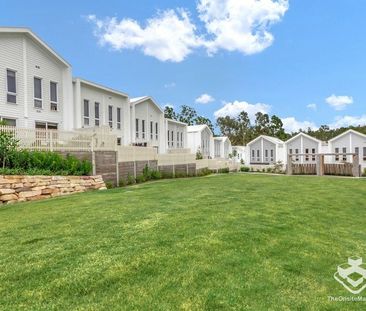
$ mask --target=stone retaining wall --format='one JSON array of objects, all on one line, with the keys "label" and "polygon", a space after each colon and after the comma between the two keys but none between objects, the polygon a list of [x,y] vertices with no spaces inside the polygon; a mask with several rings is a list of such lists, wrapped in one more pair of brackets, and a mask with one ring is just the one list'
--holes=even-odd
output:
[{"label": "stone retaining wall", "polygon": [[20,202],[36,200],[48,198],[75,193],[98,189],[101,190],[106,189],[102,176],[24,176],[0,176],[0,204]]}]

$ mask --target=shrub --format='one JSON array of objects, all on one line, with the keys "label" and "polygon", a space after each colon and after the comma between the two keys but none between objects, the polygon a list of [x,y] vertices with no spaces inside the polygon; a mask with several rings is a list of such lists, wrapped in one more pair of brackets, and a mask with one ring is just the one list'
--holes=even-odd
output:
[{"label": "shrub", "polygon": [[199,149],[196,153],[196,160],[200,160],[203,159],[202,153],[201,153]]},{"label": "shrub", "polygon": [[153,170],[151,173],[151,179],[155,180],[163,178],[162,177],[162,176],[161,172],[157,170]]},{"label": "shrub", "polygon": [[283,167],[284,169],[284,166],[282,162],[283,161],[278,161],[274,164],[273,171],[273,172],[279,174],[283,174],[284,172]]},{"label": "shrub", "polygon": [[175,175],[176,178],[183,178],[187,177],[187,174],[184,172],[176,172]]},{"label": "shrub", "polygon": [[362,176],[364,176],[365,178],[366,174],[366,168],[364,168]]},{"label": "shrub", "polygon": [[207,168],[204,168],[202,169],[197,172],[197,176],[202,177],[202,176],[206,176],[212,174],[212,171],[211,170]]},{"label": "shrub", "polygon": [[136,176],[136,182],[137,184],[142,183],[146,181],[146,177],[143,175],[140,175]]},{"label": "shrub", "polygon": [[8,165],[11,160],[11,159],[17,151],[19,141],[13,137],[14,136],[10,133],[5,131],[0,131],[0,167],[4,168]]},{"label": "shrub", "polygon": [[240,162],[241,165],[244,165],[245,163],[243,159],[241,159]]},{"label": "shrub", "polygon": [[240,171],[243,172],[249,172],[250,170],[250,168],[245,166],[241,166],[243,167],[240,167]]},{"label": "shrub", "polygon": [[164,170],[161,174],[162,178],[165,179],[169,179],[174,178],[174,174],[171,172],[164,172]]},{"label": "shrub", "polygon": [[229,173],[229,168],[228,167],[226,168],[222,168],[218,169],[218,173]]},{"label": "shrub", "polygon": [[125,187],[127,185],[127,181],[123,179],[120,179],[119,182],[119,187]]},{"label": "shrub", "polygon": [[266,170],[267,173],[272,173],[273,171],[274,170],[270,167],[269,166]]},{"label": "shrub", "polygon": [[107,189],[111,189],[115,187],[114,186],[113,182],[109,181],[106,181],[105,184]]},{"label": "shrub", "polygon": [[132,185],[136,183],[136,181],[134,177],[128,173],[127,178],[127,185]]}]

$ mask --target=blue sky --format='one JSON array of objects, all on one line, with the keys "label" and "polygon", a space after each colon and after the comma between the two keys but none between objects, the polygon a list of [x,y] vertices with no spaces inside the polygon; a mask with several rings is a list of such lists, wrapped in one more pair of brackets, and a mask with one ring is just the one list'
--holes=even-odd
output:
[{"label": "blue sky", "polygon": [[207,0],[185,1],[168,0],[102,1],[0,1],[0,25],[5,26],[25,26],[30,28],[73,65],[73,74],[123,91],[132,96],[152,95],[161,106],[168,104],[178,108],[183,104],[195,107],[199,113],[215,120],[215,116],[227,113],[234,114],[244,107],[253,114],[257,109],[281,116],[289,130],[310,125],[332,124],[332,126],[366,124],[366,42],[365,37],[366,21],[364,17],[366,2],[358,0],[324,0],[320,1],[282,0],[261,0],[253,6],[254,0]]}]

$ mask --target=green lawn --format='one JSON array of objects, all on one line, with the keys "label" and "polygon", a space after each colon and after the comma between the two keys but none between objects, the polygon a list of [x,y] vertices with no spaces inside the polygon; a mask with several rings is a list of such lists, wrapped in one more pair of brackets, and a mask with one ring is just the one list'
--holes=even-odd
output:
[{"label": "green lawn", "polygon": [[346,262],[348,257],[354,255],[366,256],[366,180],[338,178],[298,177],[241,174],[229,174],[187,179],[166,180],[126,188],[95,192],[37,202],[19,204],[0,208],[0,310],[253,310],[360,310],[366,307],[366,302],[328,302],[328,296],[353,296],[332,278],[338,265]]}]

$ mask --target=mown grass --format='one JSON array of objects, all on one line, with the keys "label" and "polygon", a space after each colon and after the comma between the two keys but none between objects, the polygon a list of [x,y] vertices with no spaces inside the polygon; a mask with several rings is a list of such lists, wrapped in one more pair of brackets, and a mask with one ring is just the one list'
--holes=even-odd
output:
[{"label": "mown grass", "polygon": [[19,204],[0,208],[0,310],[268,310],[365,310],[365,302],[331,302],[327,296],[353,296],[332,278],[338,264],[344,263],[352,255],[366,256],[366,181],[359,179],[275,176],[243,174],[227,174],[200,178],[160,181],[126,188],[95,192],[37,202]]}]

